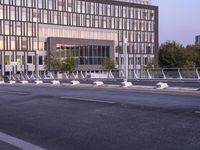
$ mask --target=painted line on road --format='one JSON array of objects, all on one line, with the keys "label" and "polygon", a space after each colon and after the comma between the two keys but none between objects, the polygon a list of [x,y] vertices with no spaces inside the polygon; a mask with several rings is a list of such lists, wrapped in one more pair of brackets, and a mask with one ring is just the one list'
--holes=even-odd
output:
[{"label": "painted line on road", "polygon": [[30,143],[25,141],[11,136],[4,133],[0,132],[0,140],[7,143],[12,145],[18,148],[25,150],[47,150],[41,147]]},{"label": "painted line on road", "polygon": [[196,114],[200,114],[200,111],[195,111]]},{"label": "painted line on road", "polygon": [[62,99],[67,99],[74,100],[83,101],[92,102],[103,103],[112,104],[116,104],[116,102],[108,101],[101,100],[93,99],[85,98],[71,97],[59,97]]},{"label": "painted line on road", "polygon": [[0,93],[15,94],[26,95],[30,93],[21,92],[15,91],[0,91]]}]

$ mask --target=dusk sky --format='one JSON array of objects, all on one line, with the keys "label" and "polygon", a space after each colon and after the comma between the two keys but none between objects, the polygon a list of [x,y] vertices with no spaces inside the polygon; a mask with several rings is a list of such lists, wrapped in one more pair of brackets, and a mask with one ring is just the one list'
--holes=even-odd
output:
[{"label": "dusk sky", "polygon": [[194,44],[195,40],[195,35],[200,35],[200,0],[153,0],[153,5],[155,5],[159,6],[159,25],[160,35],[159,33],[160,44],[168,40],[174,40],[184,45],[190,44]]}]

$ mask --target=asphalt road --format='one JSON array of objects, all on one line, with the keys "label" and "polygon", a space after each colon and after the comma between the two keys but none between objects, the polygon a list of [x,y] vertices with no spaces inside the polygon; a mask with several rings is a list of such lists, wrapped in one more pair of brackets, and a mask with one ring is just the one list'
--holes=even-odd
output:
[{"label": "asphalt road", "polygon": [[[68,87],[20,85],[0,85],[0,132],[25,141],[49,150],[199,150],[200,146],[200,94],[176,93],[158,92],[134,90],[125,90],[101,88],[84,87]],[[8,149],[13,145],[8,145],[4,142],[0,142],[0,148]]]}]

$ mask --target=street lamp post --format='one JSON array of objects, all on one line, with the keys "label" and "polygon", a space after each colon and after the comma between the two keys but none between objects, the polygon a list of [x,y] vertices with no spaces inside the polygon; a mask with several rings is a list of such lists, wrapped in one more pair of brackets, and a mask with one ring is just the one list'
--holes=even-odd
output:
[{"label": "street lamp post", "polygon": [[128,55],[127,51],[128,41],[126,37],[124,40],[123,47],[124,61],[124,81],[120,84],[122,84],[122,86],[126,88],[126,87],[130,87],[134,85],[130,82],[128,82],[128,76],[129,78],[128,71],[128,67],[129,69],[128,62]]},{"label": "street lamp post", "polygon": [[123,43],[124,47],[123,45],[124,60],[124,73],[125,79],[128,79],[128,56],[127,51],[128,41],[126,37],[124,40],[124,45]]},{"label": "street lamp post", "polygon": [[37,37],[36,35],[37,39],[37,43],[36,58],[36,80],[39,80],[39,23],[38,19],[39,15],[38,14],[38,7],[39,3],[38,5],[39,1],[40,0],[35,1],[37,2],[36,9],[36,18],[37,16],[36,23],[36,30],[37,34],[36,32]]}]

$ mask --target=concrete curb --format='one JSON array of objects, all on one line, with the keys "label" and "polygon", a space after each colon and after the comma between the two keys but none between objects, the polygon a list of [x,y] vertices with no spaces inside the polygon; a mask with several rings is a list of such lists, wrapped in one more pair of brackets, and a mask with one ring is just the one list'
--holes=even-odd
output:
[{"label": "concrete curb", "polygon": [[[171,92],[176,93],[174,92],[183,93],[191,93],[200,94],[200,89],[198,88],[174,87],[168,87],[164,89],[157,89],[156,86],[151,86],[135,85],[128,87],[122,87],[121,85],[113,84],[106,85],[106,84],[100,86],[96,86],[93,84],[80,84],[75,86],[70,83],[63,83],[61,84],[56,86],[57,87],[64,87],[81,88],[85,88],[108,89],[126,90],[134,90],[158,92]],[[6,83],[5,83],[1,85],[6,85],[13,86],[13,85],[28,86],[45,87],[55,87],[55,86],[52,86],[52,84],[51,83],[47,83],[37,84],[33,83],[23,84],[17,83],[10,85],[12,84]]]}]

